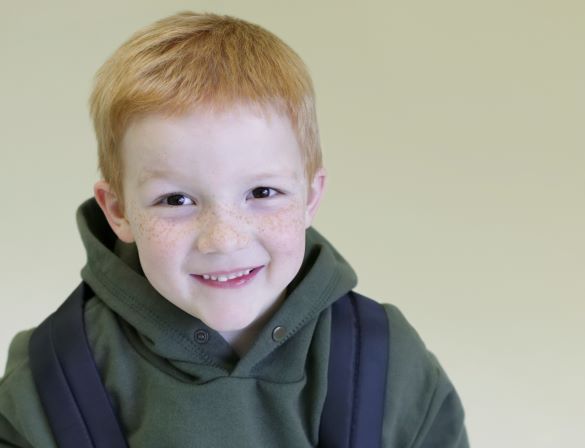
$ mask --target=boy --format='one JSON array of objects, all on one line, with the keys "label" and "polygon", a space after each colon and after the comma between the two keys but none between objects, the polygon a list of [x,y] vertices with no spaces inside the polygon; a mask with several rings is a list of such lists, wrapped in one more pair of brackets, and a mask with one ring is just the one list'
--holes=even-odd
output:
[{"label": "boy", "polygon": [[[310,226],[323,195],[325,175],[321,159],[312,85],[301,59],[280,40],[260,27],[229,17],[183,13],[162,20],[138,32],[111,57],[100,70],[90,102],[97,138],[102,179],[94,185],[94,198],[81,205],[76,218],[89,259],[81,274],[95,295],[85,306],[86,329],[92,353],[130,447],[317,447],[320,419],[325,401],[330,340],[331,304],[357,284],[354,272],[332,246]],[[396,308],[385,305],[392,337],[382,437],[384,447],[467,447],[461,404],[446,375]],[[19,334],[12,342],[5,375],[0,386],[0,446],[49,448],[56,446],[31,376],[28,354],[30,331]]]}]

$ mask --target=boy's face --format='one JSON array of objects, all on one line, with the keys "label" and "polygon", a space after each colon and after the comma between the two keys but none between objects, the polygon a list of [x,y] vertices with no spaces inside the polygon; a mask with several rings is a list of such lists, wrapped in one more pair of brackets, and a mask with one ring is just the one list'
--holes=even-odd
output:
[{"label": "boy's face", "polygon": [[123,183],[125,211],[121,212],[115,195],[103,180],[95,185],[96,197],[118,237],[127,242],[136,241],[144,274],[159,293],[178,307],[219,331],[231,331],[243,329],[277,307],[288,284],[298,272],[304,256],[305,232],[316,212],[323,191],[324,171],[320,170],[310,184],[306,179],[300,149],[288,118],[273,111],[263,115],[249,106],[237,106],[222,112],[195,111],[179,117],[150,114],[136,121],[126,131],[122,144],[124,175]]}]

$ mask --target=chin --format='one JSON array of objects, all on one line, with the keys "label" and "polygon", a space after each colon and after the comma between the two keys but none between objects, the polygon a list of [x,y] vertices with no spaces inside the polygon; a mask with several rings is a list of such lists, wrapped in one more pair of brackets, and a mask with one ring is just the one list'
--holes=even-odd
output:
[{"label": "chin", "polygon": [[227,332],[244,330],[254,323],[255,318],[251,316],[242,316],[237,318],[221,318],[201,319],[205,324],[216,331],[221,332]]}]

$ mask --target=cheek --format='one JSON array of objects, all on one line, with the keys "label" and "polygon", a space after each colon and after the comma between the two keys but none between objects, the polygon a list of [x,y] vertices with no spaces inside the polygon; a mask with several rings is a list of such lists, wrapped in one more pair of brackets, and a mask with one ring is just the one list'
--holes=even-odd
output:
[{"label": "cheek", "polygon": [[185,240],[188,236],[193,234],[193,226],[185,223],[177,223],[170,220],[152,216],[142,211],[138,211],[132,215],[131,223],[132,229],[141,257],[149,258],[154,262],[174,258],[180,251],[182,247],[185,250],[189,246],[189,242]]},{"label": "cheek", "polygon": [[270,241],[272,247],[284,252],[297,252],[300,246],[304,252],[305,225],[303,204],[293,204],[272,214],[258,218],[255,226],[258,232],[258,235],[266,241]]}]

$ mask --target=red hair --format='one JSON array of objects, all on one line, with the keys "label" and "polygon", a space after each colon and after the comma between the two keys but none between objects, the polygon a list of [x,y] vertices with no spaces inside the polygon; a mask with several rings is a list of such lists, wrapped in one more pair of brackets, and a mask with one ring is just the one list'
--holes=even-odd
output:
[{"label": "red hair", "polygon": [[125,131],[132,120],[151,111],[179,115],[200,105],[220,109],[239,103],[250,103],[264,108],[275,106],[290,119],[302,151],[308,180],[312,179],[315,173],[322,165],[322,161],[312,82],[304,63],[294,51],[275,35],[257,25],[228,16],[184,12],[163,19],[137,32],[112,55],[98,71],[90,101],[90,109],[98,144],[99,167],[103,177],[122,200],[122,162],[120,144]]}]

